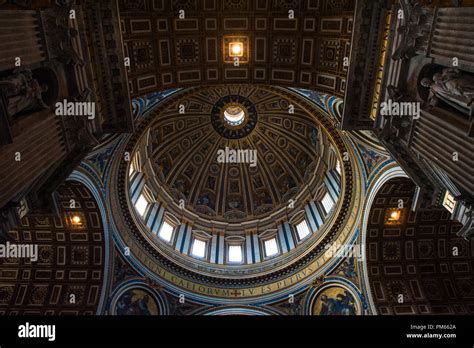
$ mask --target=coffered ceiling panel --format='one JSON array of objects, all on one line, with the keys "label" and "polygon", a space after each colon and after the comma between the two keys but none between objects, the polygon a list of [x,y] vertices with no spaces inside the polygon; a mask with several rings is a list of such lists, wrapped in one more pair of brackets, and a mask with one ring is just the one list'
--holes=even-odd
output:
[{"label": "coffered ceiling panel", "polygon": [[[228,0],[222,1],[210,0],[200,1],[196,0],[174,1],[154,0],[130,1],[122,0],[120,4],[121,25],[123,34],[125,55],[130,58],[131,65],[128,70],[131,93],[133,97],[168,88],[227,83],[256,83],[295,86],[320,90],[335,95],[344,96],[347,70],[344,64],[344,58],[349,57],[353,20],[354,0],[333,1],[317,0],[298,1],[292,0]],[[237,66],[229,53],[229,43],[242,42],[243,53]]]}]

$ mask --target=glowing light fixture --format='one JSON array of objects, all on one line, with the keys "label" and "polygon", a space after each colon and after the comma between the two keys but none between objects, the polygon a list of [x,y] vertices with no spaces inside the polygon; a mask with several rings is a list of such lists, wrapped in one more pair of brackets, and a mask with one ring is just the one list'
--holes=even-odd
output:
[{"label": "glowing light fixture", "polygon": [[385,216],[385,224],[390,225],[396,224],[400,224],[401,223],[402,213],[402,209],[392,208],[391,208],[387,210]]},{"label": "glowing light fixture", "polygon": [[244,64],[249,63],[249,59],[250,49],[251,46],[249,41],[249,37],[245,36],[224,36],[223,39],[222,50],[223,48],[223,57],[224,63],[231,64],[235,66],[239,66],[240,64]]},{"label": "glowing light fixture", "polygon": [[232,57],[242,57],[244,54],[244,47],[242,42],[230,42],[229,45],[229,56]]},{"label": "glowing light fixture", "polygon": [[66,220],[68,224],[71,228],[77,229],[81,229],[86,228],[86,221],[84,216],[82,213],[72,212],[68,212],[70,213],[66,213]]}]

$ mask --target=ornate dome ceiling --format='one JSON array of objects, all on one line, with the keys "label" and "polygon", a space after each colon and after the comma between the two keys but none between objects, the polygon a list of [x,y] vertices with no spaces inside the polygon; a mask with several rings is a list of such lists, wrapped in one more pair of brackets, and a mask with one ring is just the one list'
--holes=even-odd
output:
[{"label": "ornate dome ceiling", "polygon": [[[283,288],[291,288],[295,276],[305,278],[324,269],[332,259],[325,256],[326,248],[331,242],[344,243],[353,233],[360,201],[360,179],[352,168],[359,165],[353,158],[353,150],[330,116],[309,100],[286,88],[246,85],[225,85],[184,89],[171,94],[152,110],[139,117],[135,133],[122,141],[115,153],[124,155],[115,157],[113,179],[108,185],[113,203],[116,196],[120,206],[112,205],[114,220],[121,226],[118,230],[124,248],[155,275],[184,291],[194,291],[219,297],[229,297],[228,288],[246,286],[249,290],[240,292],[241,296],[254,296],[280,292]],[[348,154],[347,161],[343,161],[343,152]]]},{"label": "ornate dome ceiling", "polygon": [[[304,110],[291,106],[277,93],[260,88],[243,86],[239,87],[223,87],[198,90],[168,108],[150,127],[148,151],[155,175],[160,185],[177,201],[183,199],[187,208],[203,217],[232,222],[263,217],[270,212],[278,210],[307,186],[315,176],[320,180],[329,156],[326,136]],[[233,124],[232,117],[236,119],[237,124]]]}]

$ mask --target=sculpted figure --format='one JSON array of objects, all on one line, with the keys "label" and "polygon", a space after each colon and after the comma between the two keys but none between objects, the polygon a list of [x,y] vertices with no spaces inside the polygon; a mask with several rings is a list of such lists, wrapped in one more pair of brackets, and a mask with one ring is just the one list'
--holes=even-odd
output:
[{"label": "sculpted figure", "polygon": [[50,48],[54,55],[56,55],[59,60],[68,65],[75,65],[84,66],[85,62],[76,51],[73,45],[73,40],[79,36],[79,32],[70,26],[69,21],[70,11],[73,10],[73,1],[66,0],[56,1],[57,5],[44,21],[45,28],[45,32],[50,42],[49,44]]},{"label": "sculpted figure", "polygon": [[407,17],[404,25],[402,25],[398,28],[398,32],[403,38],[400,44],[397,48],[391,58],[395,60],[406,59],[408,60],[417,55],[417,51],[423,48],[427,38],[430,34],[432,17],[430,13],[425,12],[419,3],[409,4],[405,15]]},{"label": "sculpted figure", "polygon": [[452,106],[469,116],[473,116],[474,112],[474,107],[473,103],[474,99],[474,77],[461,73],[458,69],[446,68],[440,73],[435,73],[432,79],[426,78],[422,79],[421,85],[430,89],[430,93],[429,100],[431,105],[437,105],[439,100],[442,100]]},{"label": "sculpted figure", "polygon": [[29,70],[16,70],[12,75],[0,81],[0,90],[5,96],[7,100],[7,110],[9,115],[13,116],[25,111],[30,111],[34,109],[48,108],[48,105],[45,104],[42,98],[42,93],[46,92],[48,89],[47,85],[40,85],[37,80],[32,77],[32,72]]}]

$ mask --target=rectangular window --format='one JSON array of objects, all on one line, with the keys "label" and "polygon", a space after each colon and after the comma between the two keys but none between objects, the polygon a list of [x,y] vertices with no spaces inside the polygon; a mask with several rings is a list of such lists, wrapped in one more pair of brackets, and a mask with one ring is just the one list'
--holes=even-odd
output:
[{"label": "rectangular window", "polygon": [[330,212],[334,205],[334,202],[329,194],[330,193],[326,193],[321,202],[323,206],[324,210],[326,214],[326,216]]},{"label": "rectangular window", "polygon": [[310,231],[310,230],[306,221],[305,219],[298,224],[296,226],[297,231],[299,240],[302,240],[312,233]]},{"label": "rectangular window", "polygon": [[230,245],[228,250],[229,252],[229,257],[228,255],[229,262],[236,263],[241,263],[243,260],[242,250],[242,246],[240,245]]},{"label": "rectangular window", "polygon": [[446,193],[443,202],[443,206],[451,213],[453,213],[456,203],[455,199],[448,190]]},{"label": "rectangular window", "polygon": [[140,194],[140,195],[136,203],[135,202],[135,207],[138,213],[143,217],[149,204],[148,200],[147,200],[143,194]]},{"label": "rectangular window", "polygon": [[274,255],[278,254],[278,247],[276,238],[271,238],[273,239],[266,240],[264,243],[265,251],[265,255],[268,257],[274,256]]},{"label": "rectangular window", "polygon": [[171,225],[166,221],[164,221],[160,229],[158,234],[161,239],[167,242],[170,242],[171,240],[174,228],[172,225]]},{"label": "rectangular window", "polygon": [[339,161],[337,161],[336,164],[336,171],[340,176],[341,174],[341,165]]},{"label": "rectangular window", "polygon": [[194,239],[192,246],[191,254],[196,257],[200,258],[204,258],[206,253],[205,254],[206,248],[206,242],[199,239]]}]

